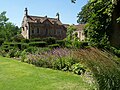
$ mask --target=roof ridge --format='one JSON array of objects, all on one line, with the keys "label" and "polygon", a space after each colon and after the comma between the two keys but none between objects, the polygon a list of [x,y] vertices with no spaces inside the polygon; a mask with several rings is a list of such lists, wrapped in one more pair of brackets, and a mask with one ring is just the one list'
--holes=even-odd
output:
[{"label": "roof ridge", "polygon": [[[47,18],[45,17],[47,16],[41,17],[43,16],[37,16],[29,15],[27,16],[34,17],[43,18]],[[56,19],[57,21],[57,18],[55,18],[47,17],[49,19]]]}]

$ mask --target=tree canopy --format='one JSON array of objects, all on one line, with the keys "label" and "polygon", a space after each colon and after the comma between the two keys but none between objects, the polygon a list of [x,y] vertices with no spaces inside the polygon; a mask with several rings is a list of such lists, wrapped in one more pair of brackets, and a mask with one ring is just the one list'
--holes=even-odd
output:
[{"label": "tree canopy", "polygon": [[12,23],[8,21],[10,19],[6,17],[6,13],[4,10],[1,14],[0,12],[0,38],[4,39],[4,41],[9,41],[11,38],[12,37],[17,34],[18,31],[20,31],[20,28],[17,26],[16,26]]},{"label": "tree canopy", "polygon": [[[81,12],[78,15],[78,23],[85,23],[86,25],[85,30],[85,34],[87,38],[87,39],[90,43],[90,45],[93,45],[103,47],[112,43],[112,42],[114,43],[118,42],[118,40],[115,41],[117,42],[113,42],[117,38],[114,38],[115,34],[112,35],[112,33],[116,33],[117,32],[116,28],[113,28],[117,26],[118,27],[117,30],[119,28],[120,29],[118,26],[117,22],[119,22],[120,17],[119,13],[118,15],[112,13],[115,11],[116,7],[120,1],[120,0],[108,0],[110,1],[106,0],[89,0],[87,4],[83,7]],[[75,0],[71,1],[73,2],[77,1]],[[118,13],[118,9],[116,12]]]}]

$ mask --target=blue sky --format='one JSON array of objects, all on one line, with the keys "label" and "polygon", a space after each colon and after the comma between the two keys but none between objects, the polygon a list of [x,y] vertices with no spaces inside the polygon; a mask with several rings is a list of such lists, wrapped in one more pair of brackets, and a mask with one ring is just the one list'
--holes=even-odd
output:
[{"label": "blue sky", "polygon": [[9,19],[9,21],[15,24],[16,25],[21,26],[21,22],[23,18],[24,14],[24,10],[27,6],[29,14],[30,15],[45,16],[47,15],[49,17],[54,18],[57,12],[61,13],[60,14],[60,21],[61,19],[62,23],[69,24],[77,24],[77,12],[78,14],[82,7],[83,6],[89,1],[87,0],[77,0],[76,4],[71,3],[71,0],[1,0],[0,3],[0,14],[2,11],[6,11],[8,13],[6,14]]}]

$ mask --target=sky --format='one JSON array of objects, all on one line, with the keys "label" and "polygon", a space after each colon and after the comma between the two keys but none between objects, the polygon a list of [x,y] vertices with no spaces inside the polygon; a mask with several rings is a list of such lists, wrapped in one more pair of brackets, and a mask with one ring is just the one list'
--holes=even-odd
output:
[{"label": "sky", "polygon": [[82,7],[86,4],[87,4],[88,0],[77,0],[77,2],[75,4],[71,3],[71,0],[1,0],[0,3],[0,13],[4,11],[8,12],[6,14],[6,15],[9,19],[9,21],[16,25],[20,27],[21,25],[22,20],[24,15],[24,12],[25,8],[28,8],[28,13],[29,15],[38,16],[43,16],[43,17],[47,15],[49,17],[54,18],[56,17],[56,13],[59,12],[60,16],[60,19],[62,23],[67,24],[77,24],[77,15],[81,10]]}]

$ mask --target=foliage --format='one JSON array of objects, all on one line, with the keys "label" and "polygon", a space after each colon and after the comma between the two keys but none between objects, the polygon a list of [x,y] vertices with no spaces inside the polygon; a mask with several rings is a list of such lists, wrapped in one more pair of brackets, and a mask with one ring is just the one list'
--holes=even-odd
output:
[{"label": "foliage", "polygon": [[0,47],[4,41],[4,38],[0,38]]},{"label": "foliage", "polygon": [[30,42],[29,45],[30,46],[43,47],[47,46],[46,45],[46,42],[42,41],[38,42]]},{"label": "foliage", "polygon": [[100,46],[105,47],[103,46],[109,45],[109,37],[111,29],[110,27],[111,27],[112,14],[113,6],[112,8],[112,3],[110,0],[109,2],[106,0],[105,1],[101,0],[95,1],[97,0],[90,0],[82,9],[82,10],[78,15],[78,22],[81,23],[86,23],[85,34],[88,39],[89,42],[90,40],[90,45],[96,46]]},{"label": "foliage", "polygon": [[75,58],[79,59],[80,63],[81,63],[88,67],[93,73],[93,75],[96,80],[96,85],[98,82],[98,89],[101,90],[119,90],[120,88],[120,76],[119,78],[120,72],[120,61],[116,60],[114,56],[110,53],[107,52],[103,50],[99,50],[94,48],[90,48],[88,49],[84,49],[76,51],[73,53]]},{"label": "foliage", "polygon": [[65,40],[58,40],[55,42],[61,46],[61,47],[65,47]]},{"label": "foliage", "polygon": [[77,28],[73,25],[70,25],[67,29],[67,40],[72,40],[73,38],[73,33],[76,29]]},{"label": "foliage", "polygon": [[12,23],[7,21],[10,19],[6,17],[6,13],[4,10],[1,14],[0,12],[0,38],[4,38],[5,41],[11,41],[11,37],[12,37],[17,34],[18,31],[19,33],[20,29],[21,28],[19,28]]},{"label": "foliage", "polygon": [[32,42],[38,41],[36,42],[40,41],[43,41],[43,39],[41,38],[34,38],[29,40]]},{"label": "foliage", "polygon": [[114,47],[110,47],[109,50],[111,52],[117,56],[120,57],[120,49]]},{"label": "foliage", "polygon": [[44,41],[49,45],[57,43],[56,42],[56,38],[52,37],[46,37],[48,38],[44,38],[43,41]]},{"label": "foliage", "polygon": [[24,38],[21,34],[17,34],[19,35],[14,35],[16,36],[12,37],[12,41],[16,42],[20,42],[24,40]]},{"label": "foliage", "polygon": [[74,64],[72,67],[72,71],[76,74],[80,75],[85,73],[85,71],[86,71],[84,66],[82,64],[78,63]]},{"label": "foliage", "polygon": [[53,45],[48,45],[48,47],[53,49],[54,48],[59,48],[61,46],[58,44],[51,44]]},{"label": "foliage", "polygon": [[28,39],[22,39],[21,42],[24,43],[29,43],[31,41]]},{"label": "foliage", "polygon": [[10,57],[15,57],[15,53],[19,50],[12,48],[14,49],[10,49],[8,53],[6,55],[6,57],[12,58]]},{"label": "foliage", "polygon": [[21,55],[21,61],[24,62],[25,62],[27,54],[28,53],[24,50],[22,51],[20,57]]}]

